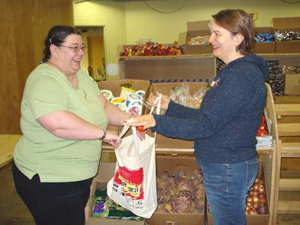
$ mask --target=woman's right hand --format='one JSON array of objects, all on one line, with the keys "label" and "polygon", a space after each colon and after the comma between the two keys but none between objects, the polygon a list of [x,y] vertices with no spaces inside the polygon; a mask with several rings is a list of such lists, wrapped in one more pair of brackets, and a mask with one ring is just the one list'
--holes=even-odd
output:
[{"label": "woman's right hand", "polygon": [[[160,93],[157,91],[156,90],[156,94],[150,93],[149,98],[147,100],[147,104],[151,105],[149,106],[157,107],[157,104],[155,104],[155,100],[159,97]],[[161,93],[161,108],[167,110],[168,108],[169,102],[170,104],[170,100],[169,96],[165,95],[162,95]]]},{"label": "woman's right hand", "polygon": [[109,130],[107,130],[106,133],[106,135],[103,141],[111,145],[116,149],[121,145],[122,139],[120,139],[122,138],[118,139],[118,136],[117,132]]}]

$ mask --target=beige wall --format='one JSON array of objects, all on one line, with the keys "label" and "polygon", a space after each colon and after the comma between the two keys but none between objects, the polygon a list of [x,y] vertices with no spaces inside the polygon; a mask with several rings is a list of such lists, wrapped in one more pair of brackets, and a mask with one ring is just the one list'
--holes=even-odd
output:
[{"label": "beige wall", "polygon": [[[104,25],[106,34],[104,37],[106,48],[106,53],[107,59],[106,64],[117,63],[116,50],[118,45],[131,44],[135,44],[141,39],[145,39],[149,38],[153,41],[161,43],[172,43],[178,40],[178,34],[186,31],[186,24],[188,21],[207,20],[211,20],[211,15],[217,13],[219,10],[227,8],[240,8],[247,11],[254,10],[258,12],[258,18],[256,21],[256,26],[272,26],[272,17],[287,17],[300,16],[300,4],[286,4],[279,0],[215,0],[211,1],[203,0],[186,0],[186,4],[180,11],[170,14],[164,14],[156,12],[148,7],[143,1],[114,3],[102,2],[87,2],[74,5],[74,21],[75,25]],[[179,8],[185,0],[169,0],[167,1],[148,1],[148,4],[161,11],[173,11]],[[117,76],[111,76],[108,70],[109,79],[115,79]]]},{"label": "beige wall", "polygon": [[[74,4],[74,26],[104,26],[105,57],[106,61],[105,63],[108,68],[111,68],[111,65],[116,65],[118,61],[117,62],[116,52],[117,46],[121,44],[126,43],[126,34],[125,11],[125,3],[105,2],[99,2],[94,1],[90,2],[86,2]],[[110,70],[112,71],[109,75],[109,79],[118,79],[118,74],[116,70]]]},{"label": "beige wall", "polygon": [[[151,37],[152,40],[161,43],[172,43],[178,40],[178,34],[187,30],[187,21],[211,20],[211,14],[212,15],[223,9],[230,8],[240,8],[246,11],[255,10],[258,14],[258,18],[255,22],[255,26],[272,26],[272,17],[279,17],[300,16],[300,4],[295,4],[293,5],[284,3],[279,0],[210,0],[187,0],[183,9],[175,13],[167,14],[158,13],[146,6],[144,2],[126,3],[126,36],[127,44],[135,44],[140,38],[147,37]],[[163,11],[170,11],[178,9],[184,1],[182,0],[171,0],[169,1],[151,1],[147,3],[157,9]]]}]

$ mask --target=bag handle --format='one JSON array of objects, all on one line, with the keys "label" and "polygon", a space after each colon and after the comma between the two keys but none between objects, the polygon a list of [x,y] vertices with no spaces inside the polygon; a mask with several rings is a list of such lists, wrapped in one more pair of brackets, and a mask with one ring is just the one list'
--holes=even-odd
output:
[{"label": "bag handle", "polygon": [[[131,127],[132,131],[134,138],[134,148],[135,152],[134,152],[136,157],[140,156],[139,155],[138,142],[138,138],[136,128],[137,127],[133,126]],[[157,107],[156,112],[159,116],[161,108],[161,99],[162,97],[160,93],[159,95],[154,102],[154,104],[157,104]],[[120,134],[119,135],[118,140],[122,138],[128,130],[130,127],[129,125],[124,125],[124,126]],[[150,111],[149,114],[153,114],[153,112],[155,108],[156,107],[152,106]],[[130,148],[127,154],[129,156],[131,154],[131,150]],[[156,134],[155,132],[154,138],[156,138]]]},{"label": "bag handle", "polygon": [[[161,99],[162,97],[160,93],[159,95],[154,102],[154,104],[157,104],[157,108],[156,112],[159,116],[161,108]],[[118,141],[119,140],[126,134],[130,127],[129,125],[124,125],[124,126],[121,132],[118,137]],[[153,105],[150,110],[149,114],[153,114],[153,112],[155,108]],[[136,130],[135,131],[136,133]]]}]

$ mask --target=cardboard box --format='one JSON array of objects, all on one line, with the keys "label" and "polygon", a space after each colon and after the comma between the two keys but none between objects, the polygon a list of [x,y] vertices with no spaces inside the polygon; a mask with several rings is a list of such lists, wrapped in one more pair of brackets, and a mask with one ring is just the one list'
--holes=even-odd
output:
[{"label": "cardboard box", "polygon": [[110,219],[102,218],[96,218],[92,217],[92,213],[94,202],[95,197],[94,194],[96,189],[99,188],[104,188],[105,190],[108,181],[113,177],[115,168],[115,163],[102,163],[104,162],[100,163],[98,174],[96,176],[93,180],[91,187],[90,197],[85,208],[86,221],[85,225],[146,225],[146,221],[145,220],[141,221],[127,220]]},{"label": "cardboard box", "polygon": [[[247,225],[268,225],[269,223],[270,215],[269,213],[267,214],[250,215],[246,215]],[[267,207],[269,211],[269,201],[267,192],[268,194],[269,192],[268,187],[266,184],[266,175],[264,172],[263,162],[261,161],[259,161],[259,163],[262,168],[261,178],[262,177],[263,177],[266,190],[267,203]],[[213,225],[212,218],[212,216],[208,209],[207,216],[207,224],[209,225]]]},{"label": "cardboard box", "polygon": [[[112,93],[114,97],[119,97],[121,93],[121,85],[128,84],[131,86],[131,89],[136,91],[141,90],[145,91],[145,96],[149,96],[148,95],[150,88],[150,82],[145,80],[124,79],[124,80],[103,81],[98,82],[98,87],[99,85],[100,90],[110,90]],[[109,125],[107,129],[109,130],[113,130],[117,132],[118,132],[124,127],[121,127]],[[105,143],[103,143],[103,148],[106,149],[112,149],[112,148],[109,144]]]},{"label": "cardboard box", "polygon": [[[171,213],[155,212],[152,217],[148,220],[149,225],[204,225],[204,213]],[[157,172],[167,171],[172,172],[186,171],[191,172],[199,168],[195,158],[172,157],[157,157]]]},{"label": "cardboard box", "polygon": [[179,34],[178,45],[183,47],[184,54],[212,54],[212,47],[210,44],[198,45],[192,45],[188,44],[188,40],[191,38],[198,36],[205,36],[210,35],[210,30],[208,26],[210,22],[209,20],[205,21],[201,21],[189,22],[187,24],[187,32],[181,33]]},{"label": "cardboard box", "polygon": [[[172,153],[180,152],[189,153],[193,153],[193,146],[194,142],[192,141],[188,141],[177,139],[171,139],[159,134],[157,134],[156,138],[156,151],[158,152],[162,151],[165,152],[168,150]],[[184,82],[182,83],[156,83],[151,85],[150,92],[155,93],[157,91],[165,95],[169,95],[171,89],[175,87],[179,87],[183,85],[188,85],[190,89],[190,92],[192,95],[202,87],[207,87],[208,85],[207,83],[203,82],[192,82],[190,83]]]},{"label": "cardboard box", "polygon": [[[110,225],[108,224],[117,225],[146,225],[146,221],[131,221],[110,219],[94,218],[92,216],[92,212],[94,200],[94,195],[96,188],[105,188],[108,181],[113,177],[115,168],[115,163],[100,163],[99,169],[98,173],[93,180],[91,187],[91,194],[85,209],[86,219],[87,217],[86,225]],[[169,222],[178,225],[204,225],[204,213],[167,213],[155,212],[148,222],[149,225],[165,225]],[[192,172],[199,168],[195,158],[171,157],[157,157],[156,161],[157,167],[157,173],[161,172],[166,170],[175,172],[182,171]]]},{"label": "cardboard box", "polygon": [[[274,31],[284,32],[285,31],[300,31],[300,17],[286,17],[282,18],[273,18],[273,27]],[[296,40],[292,40],[294,41],[277,41],[276,43],[275,52],[278,53],[300,53],[300,41]]]},{"label": "cardboard box", "polygon": [[285,74],[285,94],[290,95],[300,95],[300,74]]},{"label": "cardboard box", "polygon": [[[253,52],[256,53],[274,53],[275,51],[275,41],[271,42],[261,43],[254,43],[253,48]],[[262,33],[272,34],[274,33],[272,28],[270,27],[259,27],[255,28],[255,35]]]},{"label": "cardboard box", "polygon": [[128,79],[125,79],[121,80],[103,81],[98,82],[98,85],[101,90],[105,90],[104,89],[112,91],[114,97],[119,97],[121,92],[121,86],[125,84],[129,84],[131,89],[136,91],[141,90],[145,91],[147,96],[147,94],[150,88],[150,82],[146,80]]}]

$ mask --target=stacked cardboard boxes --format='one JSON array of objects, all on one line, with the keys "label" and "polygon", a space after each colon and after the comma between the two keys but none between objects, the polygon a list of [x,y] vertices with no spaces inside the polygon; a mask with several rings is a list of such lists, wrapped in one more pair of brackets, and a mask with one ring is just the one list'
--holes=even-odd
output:
[{"label": "stacked cardboard boxes", "polygon": [[[300,32],[300,17],[287,17],[283,18],[273,18],[273,26],[274,32],[279,31],[280,33],[289,31],[293,31]],[[290,41],[276,41],[276,48],[275,52],[278,53],[300,53],[300,40],[292,40]]]},{"label": "stacked cardboard boxes", "polygon": [[187,25],[187,32],[180,33],[179,36],[178,45],[182,46],[184,53],[189,55],[192,54],[212,54],[212,47],[211,45],[207,43],[197,44],[193,44],[189,41],[197,36],[202,37],[209,36],[210,34],[209,24],[209,20],[205,21],[200,21],[188,22]]}]

